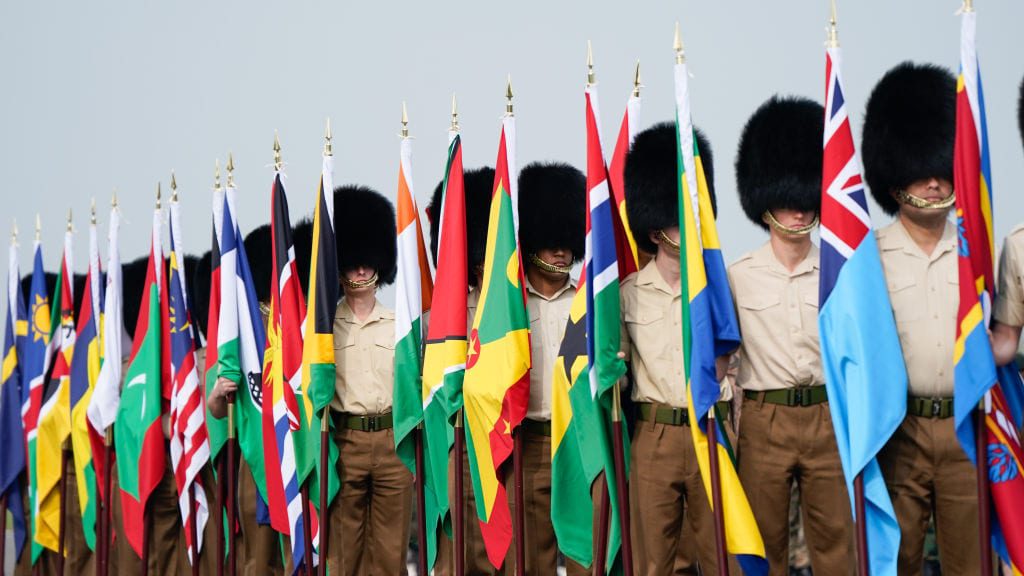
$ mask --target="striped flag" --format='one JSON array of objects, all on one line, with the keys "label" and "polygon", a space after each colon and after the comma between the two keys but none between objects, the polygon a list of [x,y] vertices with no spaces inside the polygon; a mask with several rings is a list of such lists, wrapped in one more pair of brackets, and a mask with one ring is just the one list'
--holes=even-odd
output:
[{"label": "striped flag", "polygon": [[16,243],[12,241],[9,251],[7,298],[7,314],[4,325],[4,346],[2,354],[2,371],[0,377],[0,446],[5,446],[5,457],[0,459],[0,494],[7,499],[7,506],[13,520],[15,564],[23,549],[26,535],[25,516],[20,484],[20,477],[26,466],[26,449],[23,424],[21,418],[22,375],[23,371],[20,361],[23,353],[24,340],[27,335],[27,314],[21,288]]},{"label": "striped flag", "polygon": [[76,342],[77,353],[72,356],[70,383],[71,435],[79,505],[82,518],[83,536],[89,548],[95,550],[97,506],[98,493],[93,452],[86,412],[90,404],[101,366],[101,354],[100,321],[101,315],[100,286],[103,281],[100,267],[95,220],[89,227],[89,265],[78,315]]},{"label": "striped flag", "polygon": [[863,479],[866,517],[855,519],[866,526],[870,572],[877,574],[896,574],[901,530],[876,456],[899,426],[906,415],[907,375],[875,234],[872,229],[860,164],[856,155],[840,71],[841,55],[839,46],[830,46],[826,52],[826,88],[822,184],[819,331],[823,367],[834,431],[854,514],[858,508],[853,500],[853,481],[859,473]]},{"label": "striped flag", "polygon": [[30,510],[32,519],[31,560],[34,565],[42,552],[42,547],[36,541],[35,511],[38,498],[37,483],[37,460],[38,420],[42,397],[45,370],[52,352],[50,345],[52,319],[44,269],[41,243],[37,237],[34,248],[33,269],[27,306],[28,318],[27,334],[24,343],[23,350],[22,422],[25,435],[27,464],[29,481],[28,485]]},{"label": "striped flag", "polygon": [[[466,203],[463,175],[461,136],[455,129],[449,132],[448,152],[441,198],[434,210],[432,225],[438,227],[436,284],[431,304],[431,314],[424,354],[422,389],[424,436],[425,489],[436,513],[436,522],[450,532],[448,480],[448,455],[454,440],[454,432],[448,417],[458,410],[453,405],[455,395],[460,398],[465,371],[467,350],[467,303],[468,287]],[[436,527],[427,524],[428,537],[436,538]],[[433,563],[433,557],[428,552],[428,565]],[[436,539],[430,548],[436,550]]]},{"label": "striped flag", "polygon": [[529,396],[530,344],[522,265],[518,245],[515,180],[509,178],[514,172],[514,118],[508,114],[503,120],[488,227],[487,244],[480,299],[469,337],[467,364],[464,385],[467,451],[481,532],[490,562],[496,567],[501,566],[512,539],[512,522],[503,478],[499,477],[499,470],[512,453],[513,443],[512,433],[525,416]]},{"label": "striped flag", "polygon": [[626,157],[634,139],[639,130],[639,115],[641,107],[641,100],[636,87],[629,97],[614,150],[608,168],[608,180],[612,197],[616,208],[613,212],[613,222],[617,234],[616,245],[619,256],[620,277],[624,278],[629,274],[639,269],[639,255],[637,245],[629,225],[626,208],[624,174]]},{"label": "striped flag", "polygon": [[[424,406],[431,399],[423,395],[422,371],[425,329],[423,315],[430,310],[433,286],[412,179],[412,140],[405,136],[401,141],[396,215],[397,247],[397,282],[396,286],[394,407],[395,441],[397,454],[412,473],[416,473],[416,454],[412,433],[424,418]],[[443,518],[436,493],[437,484],[433,482],[428,486],[424,477],[427,568],[432,567],[437,550],[437,527]],[[423,433],[424,463],[431,451],[442,451],[447,456],[447,438],[443,436],[432,438]],[[439,444],[427,445],[431,440],[440,440]]]},{"label": "striped flag", "polygon": [[708,418],[721,394],[715,367],[715,358],[737,348],[739,344],[739,330],[720,246],[705,175],[691,120],[687,68],[685,62],[677,62],[675,69],[676,125],[678,147],[679,216],[681,239],[681,281],[686,293],[682,308],[683,352],[690,425],[695,450],[709,501],[712,495],[707,432],[709,426],[716,426],[717,448],[727,551],[735,556],[745,574],[767,574],[768,566],[761,537],[736,471],[734,453],[718,415]]},{"label": "striped flag", "polygon": [[[954,151],[954,184],[958,233],[959,303],[954,351],[954,420],[961,445],[971,460],[977,463],[980,455],[988,469],[991,501],[981,506],[992,506],[993,538],[995,550],[1018,571],[1024,570],[1024,518],[1019,512],[1024,506],[1024,452],[1017,429],[1022,423],[1015,422],[1006,397],[1020,395],[1020,378],[1014,369],[997,370],[987,333],[994,296],[992,184],[985,108],[979,62],[975,47],[976,13],[971,9],[963,9],[961,19],[960,71],[957,83],[956,129]],[[986,455],[975,454],[975,409],[983,403]]]},{"label": "striped flag", "polygon": [[[120,210],[115,206],[111,208],[108,238],[108,260],[104,290],[101,333],[103,349],[101,365],[87,411],[89,425],[90,441],[94,455],[102,455],[108,448],[105,444],[106,431],[114,423],[119,406],[122,364],[122,341],[128,338],[123,324],[122,305],[122,270],[119,251],[119,232]],[[97,485],[106,502],[113,502],[103,492],[108,471],[103,468],[103,458],[96,458],[93,463],[95,468]]]},{"label": "striped flag", "polygon": [[143,548],[144,512],[149,496],[162,479],[166,464],[166,446],[161,424],[164,356],[163,352],[165,329],[163,325],[166,296],[166,276],[163,272],[163,258],[161,244],[161,211],[158,207],[153,214],[151,244],[139,314],[135,327],[133,344],[115,424],[114,439],[125,537],[137,555],[141,556]]},{"label": "striped flag", "polygon": [[73,307],[72,276],[72,232],[69,226],[65,234],[64,252],[58,273],[52,307],[50,346],[53,352],[45,371],[46,377],[41,399],[38,424],[36,472],[37,499],[34,507],[35,539],[39,544],[53,551],[58,551],[61,532],[61,520],[60,516],[61,498],[59,485],[63,472],[61,468],[63,444],[69,437],[71,429],[70,394],[70,370],[75,341],[75,327]]},{"label": "striped flag", "polygon": [[[221,311],[221,254],[220,243],[222,224],[224,220],[225,191],[219,186],[214,189],[212,197],[212,219],[211,228],[212,232],[210,256],[210,278],[206,327],[206,352],[204,366],[199,367],[204,393],[207,399],[214,389],[219,373],[219,357],[218,353],[219,343],[219,323]],[[227,418],[215,418],[207,408],[206,413],[206,422],[211,461],[216,460],[227,440]]]},{"label": "striped flag", "polygon": [[[330,505],[341,486],[337,473],[338,449],[332,437],[328,435],[328,463],[321,462],[321,418],[326,415],[325,410],[334,396],[336,372],[334,350],[333,325],[339,294],[336,236],[334,230],[333,189],[333,158],[329,152],[324,152],[321,177],[313,218],[307,306],[304,322],[304,339],[302,351],[302,369],[300,407],[304,419],[300,431],[302,444],[308,447],[306,453],[309,457],[299,464],[300,483],[310,478],[310,495],[318,509]],[[328,493],[327,502],[320,502],[320,467],[327,465]]]},{"label": "striped flag", "polygon": [[272,528],[291,538],[292,563],[297,571],[303,564],[305,551],[303,523],[309,520],[315,549],[317,536],[317,515],[313,509],[303,510],[297,463],[308,456],[303,453],[309,449],[297,442],[297,433],[304,423],[297,398],[301,395],[300,381],[302,369],[302,323],[306,314],[305,303],[297,275],[287,201],[280,174],[276,172],[271,197],[271,295],[263,373],[263,395],[267,400],[262,406],[267,499]]},{"label": "striped flag", "polygon": [[[202,535],[210,514],[205,492],[198,481],[199,471],[210,461],[210,450],[204,415],[205,406],[197,372],[194,335],[191,313],[182,266],[183,262],[179,244],[180,224],[179,203],[173,198],[170,207],[170,274],[169,297],[172,394],[170,404],[170,453],[178,495],[178,502],[185,534],[189,562],[201,551],[202,539],[192,542],[192,534]],[[192,505],[193,497],[195,502],[194,511]]]}]

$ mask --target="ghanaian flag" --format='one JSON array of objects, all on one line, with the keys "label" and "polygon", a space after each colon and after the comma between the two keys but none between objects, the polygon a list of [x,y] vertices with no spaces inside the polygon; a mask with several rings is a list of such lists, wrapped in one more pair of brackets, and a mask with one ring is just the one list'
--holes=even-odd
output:
[{"label": "ghanaian flag", "polygon": [[510,115],[504,118],[496,168],[494,189],[490,211],[481,295],[469,338],[469,347],[463,393],[466,423],[467,448],[479,522],[489,560],[496,567],[501,565],[512,539],[512,525],[505,487],[498,470],[512,452],[513,443],[512,434],[525,415],[529,398],[530,342],[521,263],[513,208],[514,184],[510,179],[511,172],[509,142],[514,142],[514,120]]}]

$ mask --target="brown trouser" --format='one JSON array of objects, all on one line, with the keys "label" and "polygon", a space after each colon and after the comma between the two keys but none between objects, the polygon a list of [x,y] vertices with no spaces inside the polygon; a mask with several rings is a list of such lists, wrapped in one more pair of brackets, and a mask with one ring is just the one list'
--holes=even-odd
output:
[{"label": "brown trouser", "polygon": [[[209,515],[203,531],[196,535],[201,542],[198,552],[198,559],[201,574],[215,574],[216,570],[218,557],[216,547],[216,531],[222,529],[223,525],[216,485],[210,467],[206,466],[200,471],[199,480],[201,487],[197,486],[196,490],[203,492],[206,497]],[[178,574],[183,576],[191,573],[191,568],[185,531],[180,520],[181,514],[178,508],[178,556],[177,560]]]},{"label": "brown trouser", "polygon": [[[634,433],[630,458],[630,474],[631,528],[635,567],[638,574],[671,574],[675,566],[684,517],[691,526],[696,537],[697,559],[704,574],[717,574],[716,549],[712,513],[699,468],[689,427],[643,421],[638,421]],[[739,573],[738,566],[730,560],[730,573]]]},{"label": "brown trouser", "polygon": [[280,575],[284,574],[284,564],[281,556],[280,541],[277,533],[268,525],[262,525],[257,522],[256,515],[257,489],[251,470],[245,460],[241,457],[237,475],[237,498],[238,522],[241,527],[241,534],[234,539],[238,554],[238,572],[244,576],[259,576],[269,574]]},{"label": "brown trouser", "polygon": [[[555,536],[550,516],[551,508],[551,437],[532,433],[520,427],[516,434],[522,434],[522,463],[523,477],[525,574],[552,574],[556,573],[557,551]],[[516,515],[513,465],[510,459],[506,468],[505,483],[509,507],[514,526]],[[515,544],[514,540],[506,555],[505,564],[506,572],[512,572],[515,565]]]},{"label": "brown trouser", "polygon": [[66,470],[65,497],[67,498],[65,520],[65,525],[62,529],[66,552],[64,566],[65,573],[73,575],[81,575],[95,573],[94,553],[90,549],[85,539],[77,483],[77,476],[73,459],[69,455],[69,462]]},{"label": "brown trouser", "polygon": [[[177,575],[178,540],[181,529],[180,513],[177,507],[177,492],[169,464],[164,475],[149,497],[147,504],[149,523],[148,573]],[[116,463],[112,462],[113,484],[113,505],[112,510],[114,518],[115,541],[109,574],[128,575],[141,574],[141,558],[130,546],[124,532],[122,510]]]},{"label": "brown trouser", "polygon": [[333,431],[339,450],[338,470],[342,486],[330,510],[330,557],[327,567],[332,575],[355,575],[392,576],[406,573],[406,553],[409,541],[409,529],[412,510],[413,476],[396,454],[393,429],[369,432],[343,429]]},{"label": "brown trouser", "polygon": [[[493,567],[488,559],[477,518],[476,506],[469,466],[468,453],[464,451],[462,456],[463,460],[463,484],[464,490],[462,515],[464,522],[465,554],[465,575],[470,576],[487,576],[504,574],[504,571]],[[438,539],[438,553],[434,571],[439,576],[455,576],[454,561],[454,542],[445,535],[442,529]],[[454,455],[450,453],[449,464],[449,490],[454,538],[455,515],[459,512],[455,509],[455,476]]]},{"label": "brown trouser", "polygon": [[857,562],[853,547],[852,515],[828,405],[824,403],[808,406],[785,406],[745,398],[738,442],[739,476],[763,539],[771,576],[782,576],[789,573],[790,507],[792,487],[795,482],[799,488],[802,513],[814,573],[831,575],[852,574]]},{"label": "brown trouser", "polygon": [[975,468],[966,457],[956,437],[952,418],[937,419],[908,415],[879,454],[879,462],[887,484],[901,532],[898,572],[902,576],[913,576],[922,574],[924,540],[930,517],[934,514],[938,547],[943,576],[975,574],[979,573],[979,542],[977,537],[978,515],[977,489]]}]

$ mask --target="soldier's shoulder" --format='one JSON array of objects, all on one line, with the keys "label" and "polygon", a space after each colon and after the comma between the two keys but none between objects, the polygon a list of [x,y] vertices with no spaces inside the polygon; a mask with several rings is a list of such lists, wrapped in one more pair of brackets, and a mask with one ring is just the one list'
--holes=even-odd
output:
[{"label": "soldier's shoulder", "polygon": [[750,251],[743,254],[728,266],[727,271],[731,277],[731,275],[747,270],[755,263],[756,257],[755,259],[756,250],[754,251]]}]

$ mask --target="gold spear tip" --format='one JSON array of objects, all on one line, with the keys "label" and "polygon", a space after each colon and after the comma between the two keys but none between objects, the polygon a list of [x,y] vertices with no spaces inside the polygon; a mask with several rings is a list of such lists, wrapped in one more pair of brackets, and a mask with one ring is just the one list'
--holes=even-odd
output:
[{"label": "gold spear tip", "polygon": [[116,188],[112,191],[111,206],[112,208],[116,208],[118,205],[117,195],[117,191]]},{"label": "gold spear tip", "polygon": [[67,220],[67,229],[69,232],[72,231],[72,209],[70,208],[68,209]]},{"label": "gold spear tip", "polygon": [[18,232],[17,222],[15,218],[12,221],[12,228],[11,241],[12,245],[16,243]]},{"label": "gold spear tip", "polygon": [[170,185],[172,192],[172,201],[177,202],[178,200],[177,187],[175,175],[173,168],[171,171],[171,178]]},{"label": "gold spear tip", "polygon": [[837,48],[839,45],[837,27],[837,19],[836,2],[835,0],[831,0],[831,12],[828,30],[828,38],[827,43],[829,48]]},{"label": "gold spear tip", "polygon": [[332,134],[330,117],[327,116],[325,133],[325,137],[324,156],[332,156]]},{"label": "gold spear tip", "polygon": [[452,94],[451,115],[451,123],[450,130],[456,131],[459,129],[458,118],[457,102],[455,93]]},{"label": "gold spear tip", "polygon": [[513,98],[513,94],[511,80],[511,76],[509,73],[507,80],[506,94],[506,98],[507,102],[506,109],[507,114],[511,115],[513,112],[513,106],[512,102]]},{"label": "gold spear tip", "polygon": [[96,202],[95,197],[91,197],[91,205],[90,216],[91,224],[96,225]]},{"label": "gold spear tip", "polygon": [[588,71],[587,76],[587,84],[592,86],[595,82],[595,77],[593,60],[592,47],[592,43],[588,38],[587,43],[587,67]]},{"label": "gold spear tip", "polygon": [[681,37],[679,22],[677,21],[675,24],[673,48],[676,54],[676,63],[679,64],[685,62],[685,55],[684,46]]},{"label": "gold spear tip", "polygon": [[221,173],[219,159],[218,157],[215,161],[215,190],[221,190]]},{"label": "gold spear tip", "polygon": [[35,240],[38,241],[40,240],[41,232],[41,218],[39,213],[37,211],[35,221]]},{"label": "gold spear tip", "polygon": [[161,206],[161,184],[158,180],[156,196],[156,209],[160,210]]},{"label": "gold spear tip", "polygon": [[275,169],[280,170],[282,164],[281,153],[281,147],[277,130],[275,130],[274,145],[273,144],[274,158],[274,163]]},{"label": "gold spear tip", "polygon": [[642,86],[640,71],[640,62],[638,59],[635,66],[634,81],[634,85],[633,94],[636,98],[640,96],[640,89]]},{"label": "gold spear tip", "polygon": [[408,123],[409,121],[407,111],[406,103],[403,99],[402,104],[402,115],[401,119],[402,129],[402,138],[409,138]]},{"label": "gold spear tip", "polygon": [[963,12],[973,12],[974,10],[973,4],[973,0],[964,0],[964,1],[962,9]]}]

